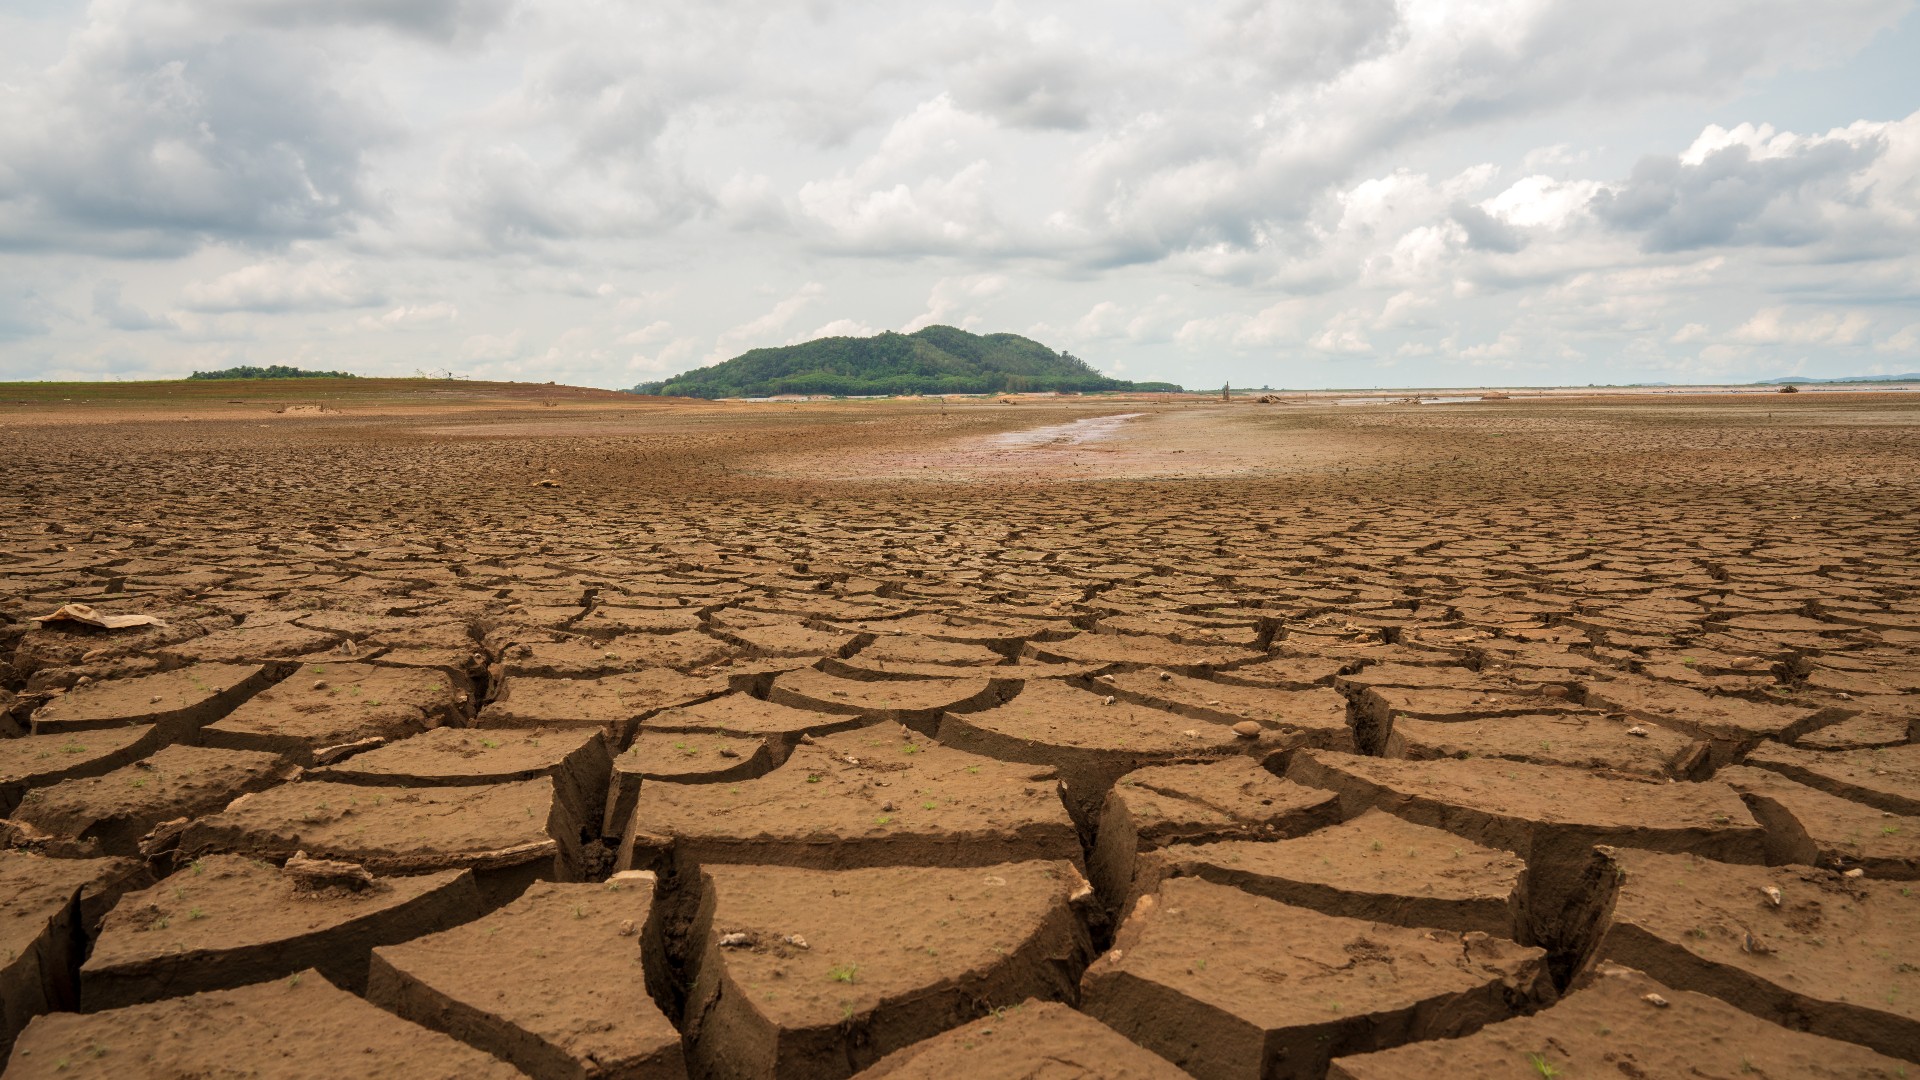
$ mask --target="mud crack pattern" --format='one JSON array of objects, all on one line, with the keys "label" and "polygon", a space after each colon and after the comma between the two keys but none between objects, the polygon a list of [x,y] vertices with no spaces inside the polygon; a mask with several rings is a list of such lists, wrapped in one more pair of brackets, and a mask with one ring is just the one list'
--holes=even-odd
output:
[{"label": "mud crack pattern", "polygon": [[[264,1075],[1342,1077],[1632,1075],[1905,1076],[1920,1053],[1920,411],[1896,394],[1824,400],[1629,399],[1362,408],[1128,406],[1114,437],[1082,444],[1004,437],[1102,415],[1101,409],[893,404],[322,416],[262,423],[121,416],[12,424],[0,501],[0,1047],[8,1075]],[[67,605],[159,620],[121,630],[34,619]]]}]

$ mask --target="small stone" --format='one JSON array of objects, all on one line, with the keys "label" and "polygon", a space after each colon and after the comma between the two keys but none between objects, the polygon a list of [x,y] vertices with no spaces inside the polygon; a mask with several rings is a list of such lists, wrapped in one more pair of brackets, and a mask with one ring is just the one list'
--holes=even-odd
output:
[{"label": "small stone", "polygon": [[1783,902],[1783,894],[1779,888],[1772,886],[1764,886],[1761,891],[1775,908],[1782,906]]},{"label": "small stone", "polygon": [[1668,1008],[1669,1002],[1660,994],[1652,992],[1642,995],[1642,1000],[1658,1008]]},{"label": "small stone", "polygon": [[618,929],[619,935],[623,937],[631,937],[636,935],[637,931],[637,927],[633,920],[628,919],[622,921]]},{"label": "small stone", "polygon": [[375,883],[372,874],[359,864],[338,860],[310,858],[304,850],[295,852],[282,867],[282,872],[292,878],[297,888],[308,891],[331,889],[345,889],[351,891],[361,891],[372,887]]},{"label": "small stone", "polygon": [[800,949],[809,949],[810,947],[806,940],[801,935],[795,934],[784,935],[782,941],[791,946]]},{"label": "small stone", "polygon": [[1626,733],[1632,736],[1646,738],[1649,734],[1647,729],[1642,726],[1635,725],[1628,728]]},{"label": "small stone", "polygon": [[740,757],[739,752],[730,748],[723,747],[718,750],[718,755],[724,758],[734,759]]},{"label": "small stone", "polygon": [[882,802],[881,809],[884,812],[891,812],[895,810],[895,804],[890,799]]},{"label": "small stone", "polygon": [[1248,720],[1234,724],[1232,729],[1237,736],[1244,738],[1257,738],[1261,732],[1261,725],[1254,721]]},{"label": "small stone", "polygon": [[1855,867],[1844,872],[1843,876],[1849,879],[1856,879],[1864,877],[1865,873],[1864,869]]},{"label": "small stone", "polygon": [[1108,706],[1113,705],[1116,701],[1116,697],[1112,695],[1108,695],[1103,698],[1102,704]]},{"label": "small stone", "polygon": [[1172,677],[1171,673],[1164,671],[1160,671],[1158,675],[1159,681],[1170,681]]},{"label": "small stone", "polygon": [[749,948],[753,945],[751,935],[745,932],[733,932],[722,935],[718,942],[720,948]]},{"label": "small stone", "polygon": [[324,680],[315,680],[311,688],[316,691],[328,689],[328,683]]}]

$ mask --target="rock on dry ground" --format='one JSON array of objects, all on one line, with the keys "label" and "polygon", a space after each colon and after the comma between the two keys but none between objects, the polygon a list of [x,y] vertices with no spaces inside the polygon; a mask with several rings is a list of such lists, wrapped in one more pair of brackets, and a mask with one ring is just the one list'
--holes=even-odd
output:
[{"label": "rock on dry ground", "polygon": [[[1658,395],[1353,408],[1172,402],[675,404],[628,397],[551,409],[349,404],[324,415],[0,404],[8,462],[0,481],[0,1054],[12,1076],[173,1076],[902,1077],[1901,1076],[1920,1068],[1920,1011],[1920,403],[1896,393],[1715,396]],[[1142,413],[1102,441],[1013,445],[988,436],[1116,412]],[[69,602],[160,621],[113,631],[32,620]]]}]

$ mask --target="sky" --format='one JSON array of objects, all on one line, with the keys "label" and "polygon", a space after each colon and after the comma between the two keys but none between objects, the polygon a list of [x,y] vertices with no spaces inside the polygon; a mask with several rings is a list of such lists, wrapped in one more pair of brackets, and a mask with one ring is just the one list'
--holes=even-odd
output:
[{"label": "sky", "polygon": [[401,0],[10,0],[0,8],[0,379],[147,379],[250,363],[629,387],[765,346],[942,324],[1027,335],[1123,378],[1294,388],[1711,382],[1920,372],[1920,12],[1912,0],[1103,0],[1097,3]]}]

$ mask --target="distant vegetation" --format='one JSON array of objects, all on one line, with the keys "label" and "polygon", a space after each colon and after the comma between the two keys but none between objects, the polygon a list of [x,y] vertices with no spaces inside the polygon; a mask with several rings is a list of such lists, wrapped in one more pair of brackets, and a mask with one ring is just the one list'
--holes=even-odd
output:
[{"label": "distant vegetation", "polygon": [[762,397],[789,394],[845,396],[1138,390],[1179,392],[1180,386],[1161,382],[1139,383],[1105,377],[1081,359],[1015,334],[976,335],[954,327],[935,325],[910,334],[886,332],[872,337],[828,337],[788,347],[755,349],[727,361],[633,388],[634,393],[703,398]]},{"label": "distant vegetation", "polygon": [[1784,377],[1762,381],[1754,385],[1798,384],[1828,384],[1851,383],[1896,382],[1909,382],[1920,381],[1920,371],[1897,375],[1877,375],[1837,377],[1823,379],[1804,377]]},{"label": "distant vegetation", "polygon": [[337,371],[310,371],[282,365],[264,366],[238,366],[210,372],[194,371],[188,378],[192,380],[264,379],[314,378],[356,378],[352,373]]}]

